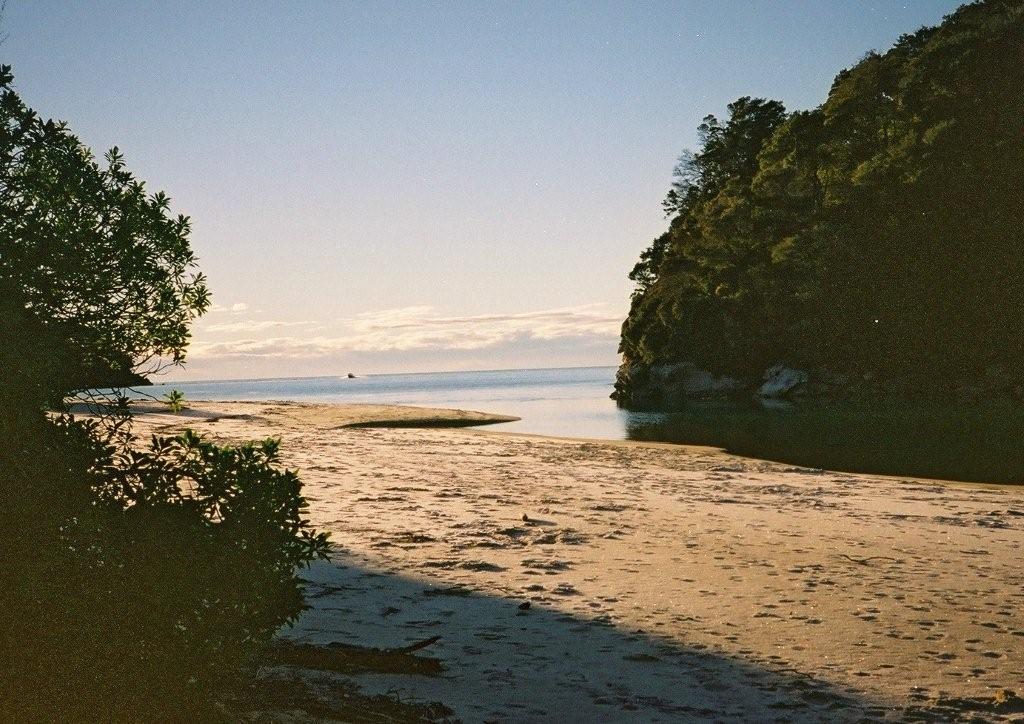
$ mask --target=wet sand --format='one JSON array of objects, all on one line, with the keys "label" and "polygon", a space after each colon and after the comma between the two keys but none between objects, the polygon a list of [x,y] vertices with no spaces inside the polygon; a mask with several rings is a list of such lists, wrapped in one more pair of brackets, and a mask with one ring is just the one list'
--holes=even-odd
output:
[{"label": "wet sand", "polygon": [[[716,449],[626,442],[570,440],[437,426],[487,420],[486,414],[378,406],[196,402],[186,418],[149,408],[137,417],[137,430],[171,432],[185,425],[225,441],[280,436],[285,464],[300,470],[314,523],[331,534],[338,555],[306,571],[311,607],[285,636],[312,643],[338,642],[395,648],[436,635],[442,639],[424,652],[440,658],[446,667],[440,678],[376,675],[354,677],[368,693],[391,692],[404,700],[444,702],[464,721],[832,720],[897,719],[1024,721],[1024,688],[1024,487],[953,484],[824,471],[731,456]],[[429,428],[350,427],[390,421]]]}]

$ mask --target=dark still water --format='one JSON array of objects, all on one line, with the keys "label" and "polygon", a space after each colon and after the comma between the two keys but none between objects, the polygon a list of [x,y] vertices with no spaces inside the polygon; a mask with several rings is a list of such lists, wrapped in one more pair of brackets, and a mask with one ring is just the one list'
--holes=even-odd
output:
[{"label": "dark still water", "polygon": [[767,407],[752,403],[695,403],[682,412],[670,414],[621,411],[610,398],[615,367],[376,375],[355,378],[329,377],[180,383],[166,383],[146,390],[159,396],[173,388],[181,390],[189,400],[279,400],[392,404],[468,409],[519,416],[521,421],[490,426],[497,430],[570,437],[643,440],[715,446],[742,455],[830,469],[1000,483],[1024,483],[1024,406],[1008,403],[982,405],[819,403]]}]

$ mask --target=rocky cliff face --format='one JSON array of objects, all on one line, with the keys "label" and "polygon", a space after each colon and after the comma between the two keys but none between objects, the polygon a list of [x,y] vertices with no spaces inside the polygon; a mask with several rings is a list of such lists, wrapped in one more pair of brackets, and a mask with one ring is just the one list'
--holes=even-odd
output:
[{"label": "rocky cliff face", "polygon": [[767,369],[761,379],[742,379],[730,376],[718,375],[688,363],[649,366],[626,362],[620,366],[616,376],[615,389],[611,396],[623,407],[634,409],[670,409],[694,400],[722,399],[751,396],[767,399],[778,399],[805,395],[811,392],[821,394],[827,391],[820,380],[813,386],[809,372],[777,364]]},{"label": "rocky cliff face", "polygon": [[687,363],[651,366],[626,362],[620,366],[616,376],[615,389],[611,396],[623,407],[634,409],[667,409],[680,405],[689,400],[725,398],[741,392],[744,386],[740,380],[726,376],[716,376],[707,371]]},{"label": "rocky cliff face", "polygon": [[612,399],[625,409],[667,411],[678,408],[690,401],[724,399],[794,400],[800,399],[901,398],[927,398],[947,400],[953,402],[974,402],[987,399],[1010,399],[1024,401],[1024,381],[993,369],[987,370],[981,377],[967,377],[951,385],[937,383],[931,386],[898,378],[879,379],[870,372],[855,377],[822,370],[808,371],[779,363],[768,367],[759,378],[742,379],[729,376],[717,376],[690,363],[650,365],[625,361],[618,370]]}]

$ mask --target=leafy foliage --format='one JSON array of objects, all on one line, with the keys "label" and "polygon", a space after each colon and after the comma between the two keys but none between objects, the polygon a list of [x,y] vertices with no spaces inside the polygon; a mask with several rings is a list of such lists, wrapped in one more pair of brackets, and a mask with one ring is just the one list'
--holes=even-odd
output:
[{"label": "leafy foliage", "polygon": [[906,35],[886,54],[871,53],[836,77],[826,102],[814,110],[786,114],[777,102],[743,98],[731,105],[725,122],[709,116],[700,127],[701,148],[682,157],[664,205],[671,218],[669,231],[645,251],[630,276],[637,283],[629,316],[623,325],[620,349],[627,361],[648,364],[690,362],[728,374],[751,375],[778,361],[814,369],[905,380],[909,389],[933,388],[996,370],[1019,379],[1024,348],[1024,257],[1019,213],[1024,204],[1024,150],[1018,123],[1024,112],[1024,6],[1009,0],[986,0],[961,8],[938,27]]},{"label": "leafy foliage", "polygon": [[184,394],[175,389],[165,395],[164,401],[168,406],[169,410],[174,414],[177,414],[181,412],[184,406]]},{"label": "leafy foliage", "polygon": [[190,225],[188,217],[170,215],[170,201],[164,193],[146,194],[145,186],[126,169],[122,155],[116,147],[107,153],[102,166],[63,123],[42,119],[22,102],[11,85],[13,78],[9,65],[0,67],[0,240],[0,275],[6,292],[16,292],[39,323],[68,341],[63,351],[77,353],[77,359],[55,361],[54,367],[78,372],[83,378],[62,381],[64,385],[90,387],[99,371],[149,370],[163,358],[173,363],[183,361],[190,321],[208,307],[209,295],[204,276],[198,272],[188,240]]},{"label": "leafy foliage", "polygon": [[224,544],[235,547],[259,563],[258,568],[288,581],[296,566],[325,553],[325,536],[313,533],[304,518],[306,504],[301,495],[301,484],[296,472],[279,467],[279,440],[271,439],[234,446],[219,446],[189,430],[177,438],[153,436],[147,449],[130,443],[118,450],[94,488],[99,500],[132,514],[144,509],[181,509],[203,529],[213,532]]},{"label": "leafy foliage", "polygon": [[109,445],[95,425],[64,420],[41,424],[18,450],[4,450],[3,523],[5,527],[4,579],[17,585],[2,592],[5,615],[2,648],[8,667],[2,685],[1,712],[18,720],[88,720],[100,715],[126,720],[210,718],[217,712],[212,703],[219,692],[234,684],[244,667],[279,627],[292,621],[304,605],[294,568],[326,553],[326,536],[314,533],[302,517],[304,505],[297,475],[278,466],[276,440],[224,448],[189,434],[173,439],[153,438],[146,448]]},{"label": "leafy foliage", "polygon": [[208,292],[188,242],[188,219],[171,215],[166,195],[147,195],[114,149],[101,166],[62,123],[41,120],[14,92],[10,68],[0,67],[0,366],[6,375],[0,390],[0,577],[0,653],[6,669],[0,680],[0,718],[20,721],[216,719],[215,694],[243,671],[277,628],[293,619],[304,605],[295,569],[327,553],[326,537],[309,528],[298,475],[280,466],[277,440],[223,447],[189,433],[177,438],[134,439],[123,400],[106,409],[102,419],[76,420],[64,405],[65,397],[76,390],[134,379],[137,372],[184,361],[190,321],[208,307]]}]

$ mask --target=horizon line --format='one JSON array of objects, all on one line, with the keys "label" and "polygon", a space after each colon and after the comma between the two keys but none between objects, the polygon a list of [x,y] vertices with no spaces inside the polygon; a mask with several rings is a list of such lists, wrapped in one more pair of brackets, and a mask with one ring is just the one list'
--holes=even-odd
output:
[{"label": "horizon line", "polygon": [[[448,370],[434,370],[411,372],[369,372],[358,375],[354,378],[369,377],[412,375],[449,374],[456,374],[474,372],[505,372],[583,369],[616,368],[617,364],[607,365],[579,365],[544,367],[521,367],[484,369]],[[232,378],[219,378],[195,380],[183,380],[164,382],[151,381],[151,386],[163,386],[173,384],[190,384],[232,382],[249,382],[322,379],[337,378],[347,379],[348,373],[337,374],[292,376]]]}]

